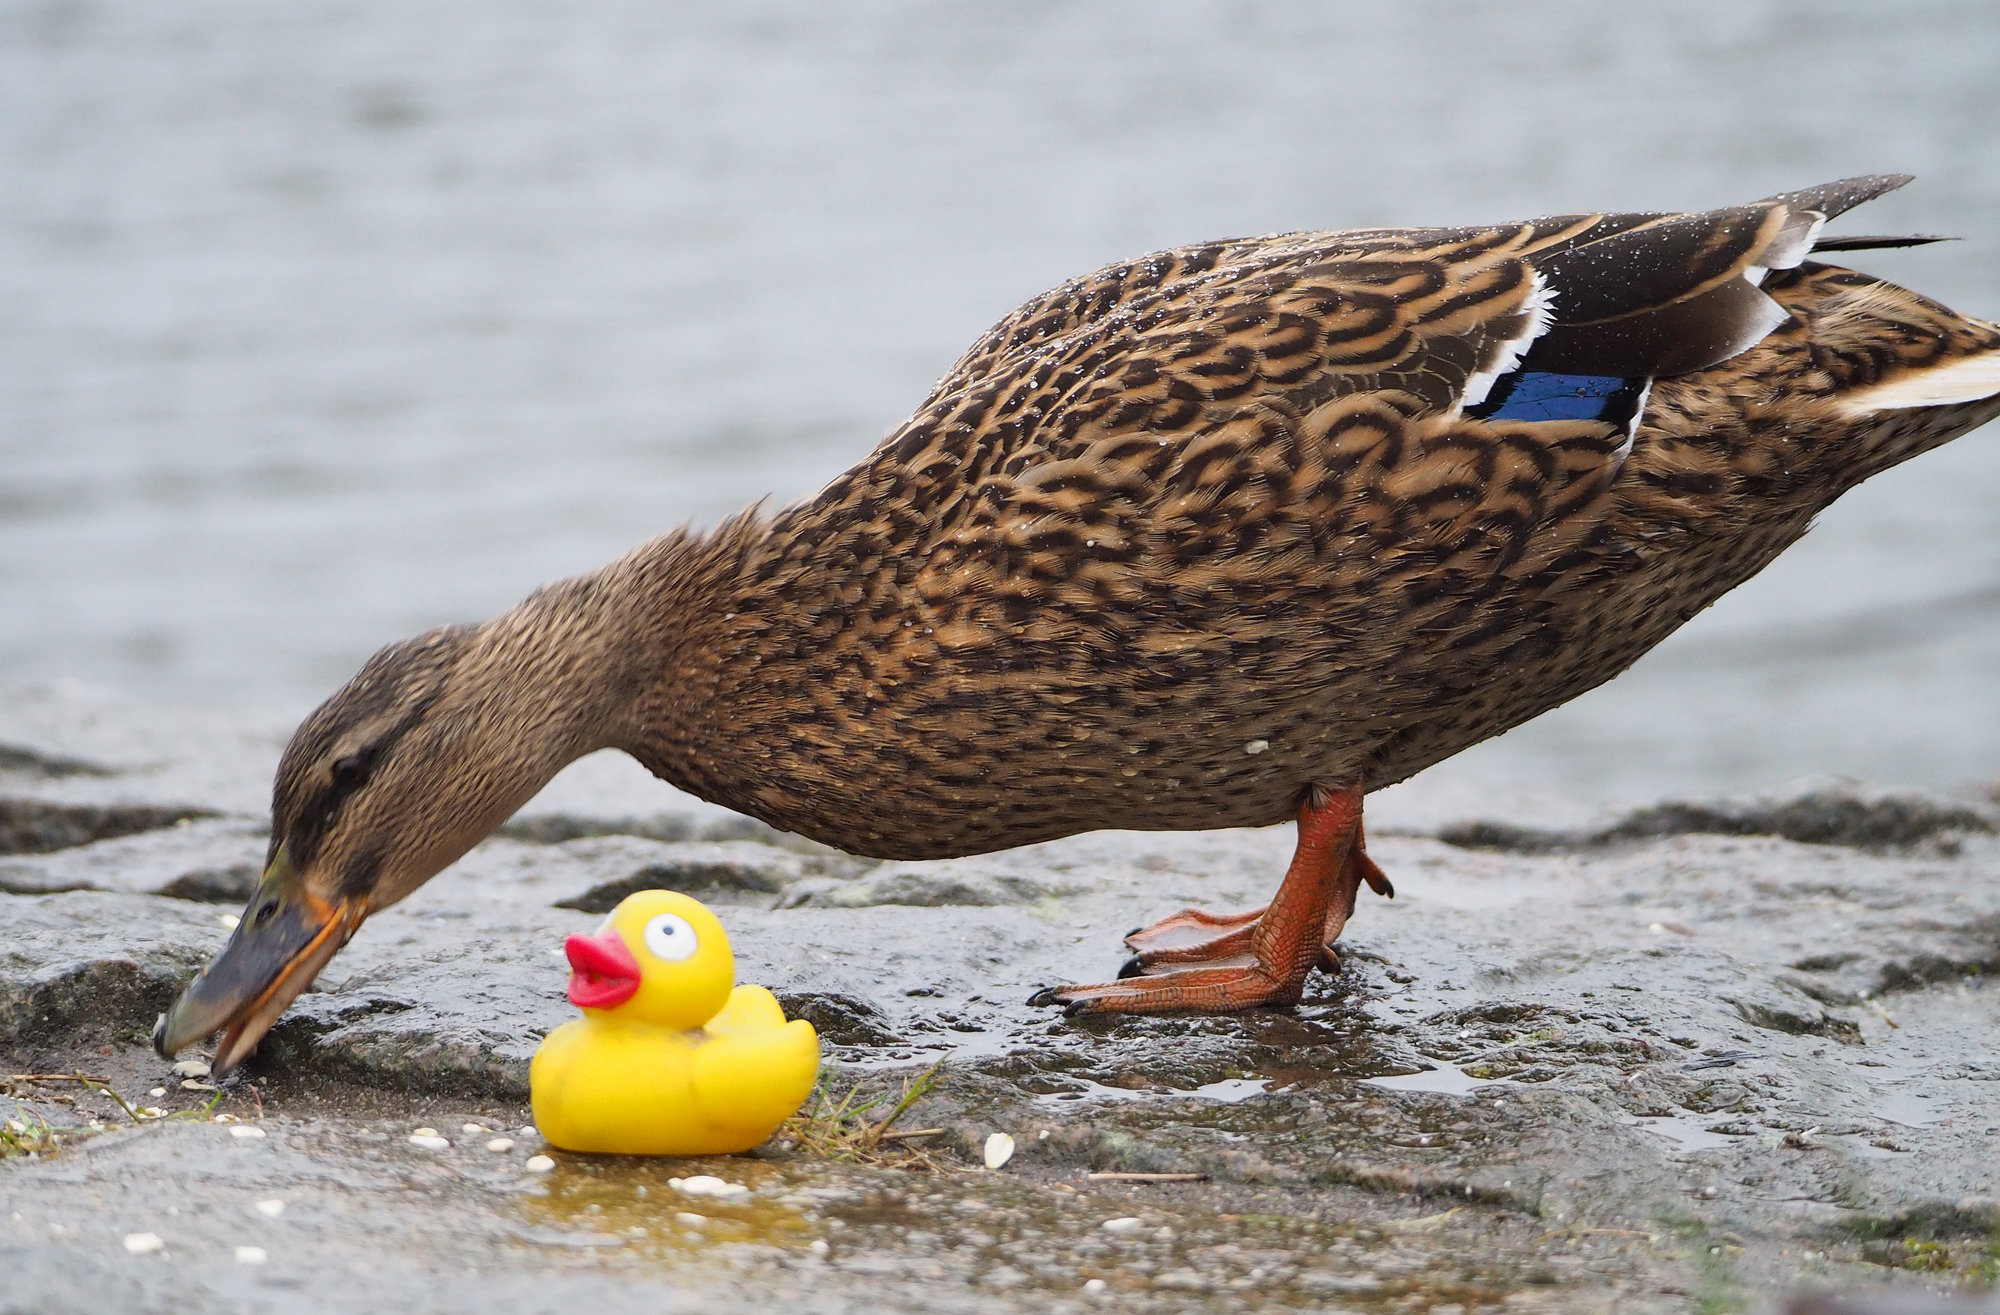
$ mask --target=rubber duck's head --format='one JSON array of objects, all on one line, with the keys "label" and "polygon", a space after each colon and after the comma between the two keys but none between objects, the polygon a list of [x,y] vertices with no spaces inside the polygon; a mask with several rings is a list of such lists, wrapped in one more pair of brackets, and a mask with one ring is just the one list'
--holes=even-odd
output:
[{"label": "rubber duck's head", "polygon": [[623,1015],[668,1027],[698,1028],[719,1013],[734,987],[734,957],[721,923],[699,902],[675,891],[649,890],[632,894],[618,905],[594,934],[569,936],[564,947],[573,970],[567,996],[573,1004],[588,1011],[618,1010]]}]

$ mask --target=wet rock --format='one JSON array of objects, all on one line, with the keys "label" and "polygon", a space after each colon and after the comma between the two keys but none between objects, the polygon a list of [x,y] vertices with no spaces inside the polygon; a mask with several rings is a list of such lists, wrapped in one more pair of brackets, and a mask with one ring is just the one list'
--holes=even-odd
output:
[{"label": "wet rock", "polygon": [[825,854],[834,852],[814,842],[778,830],[751,818],[730,814],[706,817],[692,814],[659,814],[643,817],[626,816],[605,818],[565,813],[526,813],[508,821],[496,833],[502,837],[537,844],[561,844],[586,838],[625,836],[670,843],[750,841],[804,853]]},{"label": "wet rock", "polygon": [[145,1037],[158,1014],[170,1004],[190,976],[220,948],[225,932],[196,906],[144,897],[82,892],[37,897],[0,896],[0,924],[7,932],[0,946],[0,1045],[35,1052],[86,1037]]},{"label": "wet rock", "polygon": [[0,891],[19,894],[50,893],[68,890],[96,890],[167,895],[185,899],[243,903],[254,888],[268,844],[267,826],[260,822],[203,816],[167,822],[162,829],[150,829],[31,856],[0,859]]},{"label": "wet rock", "polygon": [[109,776],[114,774],[113,769],[81,759],[59,754],[47,753],[20,745],[0,743],[0,772],[14,772],[36,777],[59,778],[78,776]]},{"label": "wet rock", "polygon": [[1857,1046],[1864,1044],[1858,1022],[1828,1014],[1824,1009],[1803,1008],[1777,997],[1775,993],[1761,1000],[1731,998],[1730,1002],[1744,1020],[1754,1027],[1799,1036],[1817,1036],[1834,1040],[1841,1044]]},{"label": "wet rock", "polygon": [[682,892],[708,903],[770,905],[781,892],[805,876],[808,862],[800,855],[765,844],[746,841],[664,844],[617,836],[568,841],[561,847],[568,856],[599,869],[615,869],[620,873],[578,895],[555,902],[557,907],[592,913],[606,913],[635,891],[658,888]]},{"label": "wet rock", "polygon": [[2000,1298],[1972,1296],[1954,1297],[1907,1291],[1891,1291],[1864,1295],[1820,1294],[1799,1298],[1785,1305],[1782,1315],[2000,1315]]},{"label": "wet rock", "polygon": [[827,992],[786,991],[776,997],[788,1018],[800,1018],[812,1023],[824,1044],[849,1047],[880,1047],[902,1043],[904,1039],[897,1036],[882,1013],[864,1000]]},{"label": "wet rock", "polygon": [[155,893],[166,897],[206,903],[246,904],[258,887],[261,874],[258,864],[246,862],[218,868],[204,867],[185,872],[159,888]]},{"label": "wet rock", "polygon": [[162,807],[138,805],[75,805],[20,798],[0,798],[0,855],[48,853],[101,840],[169,827],[186,820],[216,816],[212,811],[193,807]]},{"label": "wet rock", "polygon": [[982,859],[941,862],[899,862],[882,864],[856,880],[823,880],[801,884],[786,896],[786,907],[851,908],[890,906],[928,907],[1021,905],[1079,892],[1080,886],[1073,881],[1051,880],[1043,872],[1031,875],[1005,860]]},{"label": "wet rock", "polygon": [[1440,827],[1437,838],[1462,847],[1529,853],[1554,853],[1688,834],[1777,836],[1802,843],[1840,845],[1875,850],[1904,849],[1961,833],[1990,834],[1997,828],[1993,811],[1920,793],[1875,791],[1856,785],[1818,788],[1794,797],[1708,803],[1675,802],[1639,809],[1611,826],[1586,832],[1524,828],[1487,820]]},{"label": "wet rock", "polygon": [[496,832],[499,837],[536,844],[559,844],[582,838],[601,836],[629,836],[668,842],[680,842],[695,839],[704,824],[692,816],[669,814],[646,817],[596,818],[564,814],[519,815],[506,823]]},{"label": "wet rock", "polygon": [[[1268,898],[1292,848],[1290,831],[1085,836],[977,859],[868,868],[774,844],[623,835],[615,818],[603,834],[491,839],[401,905],[374,915],[220,1095],[226,1101],[401,1101],[428,1114],[396,1125],[397,1174],[489,1175],[496,1200],[556,1201],[633,1170],[563,1158],[531,1177],[514,1154],[411,1155],[403,1139],[416,1123],[456,1128],[439,1101],[475,1112],[525,1101],[527,1062],[546,1031],[571,1017],[561,943],[638,884],[680,886],[717,905],[738,952],[738,980],[765,984],[825,1038],[829,1089],[894,1101],[909,1078],[943,1057],[944,1083],[902,1125],[945,1128],[930,1153],[975,1166],[996,1129],[1016,1138],[1016,1154],[954,1224],[952,1188],[858,1185],[854,1218],[932,1234],[930,1251],[893,1232],[861,1247],[815,1214],[797,1237],[832,1237],[825,1269],[881,1264],[872,1285],[906,1283],[937,1254],[987,1255],[998,1179],[1048,1198],[1028,1231],[1134,1250],[1056,1258],[1016,1240],[999,1286],[965,1275],[969,1292],[1033,1291],[1045,1268],[1075,1294],[1082,1268],[1176,1292],[1187,1276],[1302,1304],[1345,1292],[1478,1310],[1519,1291],[1584,1293],[1568,1309],[1663,1309],[1611,1295],[1585,1247],[1550,1239],[1635,1236],[1628,1268],[1694,1290],[1705,1263],[1656,1222],[1669,1215],[1779,1274],[1784,1249],[1831,1249],[1872,1271],[1915,1272],[1885,1244],[1933,1240],[1964,1270],[1990,1220],[1995,1029],[2000,839],[1963,827],[1959,852],[1692,830],[1542,853],[1466,849],[1419,836],[1371,835],[1371,851],[1398,882],[1395,901],[1364,895],[1333,975],[1314,975],[1298,1008],[1226,1017],[1067,1019],[1023,1003],[1037,987],[1115,973],[1124,931],[1184,907],[1241,908]],[[144,1038],[154,1016],[225,937],[214,907],[154,893],[237,895],[263,857],[262,824],[239,813],[3,861],[15,888],[102,887],[0,897],[0,1044],[18,1071],[63,1071]],[[556,1214],[495,1226],[510,1248],[600,1237],[635,1256],[660,1243]],[[1207,1175],[1199,1186],[1127,1185],[1068,1214],[1050,1184],[1108,1193],[1082,1176],[1093,1169]],[[1507,1256],[1505,1265],[1466,1287],[1419,1279],[1435,1255]],[[1370,1229],[1260,1237],[1256,1221],[1314,1213]],[[267,1120],[268,1142],[228,1142],[228,1155],[284,1157],[287,1129]],[[1130,1237],[1093,1229],[1104,1217],[1146,1218]],[[702,1226],[712,1240],[746,1225],[719,1218]],[[367,1157],[343,1141],[341,1173]]]}]

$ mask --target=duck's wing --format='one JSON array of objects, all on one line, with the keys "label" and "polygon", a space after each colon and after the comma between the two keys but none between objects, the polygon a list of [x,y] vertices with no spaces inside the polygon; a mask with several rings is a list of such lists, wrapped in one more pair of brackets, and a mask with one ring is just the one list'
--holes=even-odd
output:
[{"label": "duck's wing", "polygon": [[789,517],[757,573],[782,590],[785,574],[881,582],[886,608],[926,569],[937,589],[996,593],[992,583],[960,569],[969,558],[1035,574],[1032,558],[1046,548],[1066,564],[1123,556],[1142,538],[1213,558],[1216,535],[1243,537],[1226,504],[1244,500],[1247,510],[1296,500],[1287,520],[1326,516],[1298,484],[1362,460],[1409,469],[1413,488],[1457,483],[1465,455],[1446,451],[1439,475],[1410,466],[1448,432],[1487,433],[1463,422],[1527,422],[1507,440],[1522,451],[1499,464],[1544,483],[1615,474],[1654,376],[1702,369],[1744,351],[1786,318],[1758,281],[1803,259],[1827,216],[1905,181],[1889,176],[1848,181],[1700,214],[1577,214],[1478,228],[1305,233],[1191,246],[1108,267],[1028,302],[972,347],[917,412],[868,459]]},{"label": "duck's wing", "polygon": [[736,1034],[716,1035],[695,1049],[691,1085],[702,1113],[718,1127],[771,1130],[797,1110],[810,1092],[818,1071],[819,1043],[811,1023],[796,1019],[781,1026]]},{"label": "duck's wing", "polygon": [[[1014,384],[1001,415],[1048,414],[1052,379],[1103,383],[1104,365],[1141,358],[1200,366],[1191,400],[1230,400],[1234,384],[1257,381],[1283,394],[1327,371],[1346,377],[1347,390],[1371,386],[1367,376],[1433,364],[1465,384],[1528,324],[1516,320],[1541,284],[1551,358],[1600,373],[1668,374],[1701,368],[1754,343],[1771,312],[1738,289],[1656,329],[1645,317],[1707,296],[1735,280],[1754,285],[1765,270],[1794,266],[1808,252],[1823,221],[1910,180],[1905,174],[1850,179],[1778,195],[1748,205],[1704,212],[1568,215],[1482,228],[1382,229],[1287,234],[1192,245],[1110,265],[1037,296],[998,323],[962,356],[912,419],[920,421],[955,395]],[[1460,357],[1470,348],[1475,368],[1456,370],[1430,356]],[[1019,392],[1023,364],[1044,381],[1033,394]],[[1923,242],[1925,238],[1859,238],[1844,244]]]},{"label": "duck's wing", "polygon": [[717,1036],[733,1036],[758,1033],[782,1027],[787,1023],[781,1006],[769,989],[751,984],[736,985],[720,1012],[705,1025],[705,1031]]},{"label": "duck's wing", "polygon": [[[1570,215],[1479,228],[1366,230],[1293,234],[1189,246],[1112,265],[1032,299],[976,342],[873,458],[830,488],[815,505],[822,512],[842,502],[930,519],[943,499],[994,499],[1002,483],[1039,473],[1045,484],[1076,476],[1054,463],[1085,458],[1108,470],[1126,449],[1099,445],[1128,435],[1150,441],[1149,471],[1249,419],[1299,423],[1331,401],[1371,393],[1411,418],[1455,416],[1485,403],[1496,381],[1516,372],[1636,381],[1704,369],[1748,349],[1785,317],[1758,285],[1769,270],[1797,266],[1828,217],[1908,180],[1879,175],[1804,189],[1742,206],[1703,212]],[[1599,416],[1573,410],[1560,418],[1630,423],[1629,397]]]}]

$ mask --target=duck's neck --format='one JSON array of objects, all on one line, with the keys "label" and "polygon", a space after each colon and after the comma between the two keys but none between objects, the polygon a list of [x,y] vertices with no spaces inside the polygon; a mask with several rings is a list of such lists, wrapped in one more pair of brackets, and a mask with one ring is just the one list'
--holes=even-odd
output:
[{"label": "duck's neck", "polygon": [[763,527],[741,517],[705,537],[677,531],[648,542],[595,573],[544,587],[514,609],[481,627],[483,641],[513,652],[525,714],[542,721],[554,770],[599,748],[617,748],[630,753],[656,773],[680,785],[685,774],[680,767],[707,750],[714,731],[716,690],[728,656],[719,640],[745,551],[752,549]]}]

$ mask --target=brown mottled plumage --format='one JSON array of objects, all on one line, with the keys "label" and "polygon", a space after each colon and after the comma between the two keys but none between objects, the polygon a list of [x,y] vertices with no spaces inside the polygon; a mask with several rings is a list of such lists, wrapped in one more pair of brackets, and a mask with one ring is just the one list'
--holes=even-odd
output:
[{"label": "brown mottled plumage", "polygon": [[[1318,894],[1281,897],[1290,922],[1274,985],[1195,994],[1155,979],[1047,994],[1080,1009],[1227,1007],[1297,998],[1298,958],[1334,937],[1357,882],[1379,878],[1360,851],[1359,798],[1604,682],[1804,533],[1813,516],[1851,485],[2000,413],[2000,330],[1868,276],[1804,261],[1825,218],[1907,180],[1868,177],[1697,215],[1574,215],[1485,228],[1308,233],[1192,246],[1109,267],[1031,301],[985,335],[874,453],[815,498],[765,519],[744,515],[706,536],[674,532],[593,575],[545,589],[497,620],[388,648],[302,726],[278,772],[270,886],[251,910],[309,898],[312,928],[392,904],[472,845],[576,755],[611,745],[692,793],[858,854],[913,858],[969,854],[1100,828],[1184,829],[1277,823],[1304,807]],[[1628,415],[1528,419],[1490,402],[1527,373],[1630,377]],[[1241,969],[1254,921],[1188,914],[1136,939],[1143,969],[1178,960]],[[1196,924],[1233,931],[1187,953],[1162,952]],[[321,964],[352,927],[312,940]]]}]

